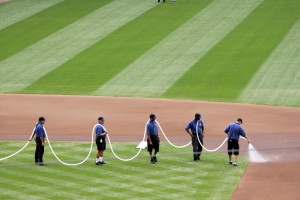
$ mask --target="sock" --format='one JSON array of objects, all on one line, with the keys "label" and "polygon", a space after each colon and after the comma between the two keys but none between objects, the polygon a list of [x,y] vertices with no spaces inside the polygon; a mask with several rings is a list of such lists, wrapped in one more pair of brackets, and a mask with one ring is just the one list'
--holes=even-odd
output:
[{"label": "sock", "polygon": [[96,163],[100,162],[99,161],[99,158],[96,158]]},{"label": "sock", "polygon": [[103,162],[103,157],[100,157],[99,160],[101,162]]}]

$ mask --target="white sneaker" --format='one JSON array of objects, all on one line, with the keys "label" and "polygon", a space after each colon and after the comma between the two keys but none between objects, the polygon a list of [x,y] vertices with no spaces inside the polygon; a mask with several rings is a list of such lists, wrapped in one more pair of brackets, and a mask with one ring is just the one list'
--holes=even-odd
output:
[{"label": "white sneaker", "polygon": [[234,167],[238,166],[238,165],[235,161],[233,164]]}]

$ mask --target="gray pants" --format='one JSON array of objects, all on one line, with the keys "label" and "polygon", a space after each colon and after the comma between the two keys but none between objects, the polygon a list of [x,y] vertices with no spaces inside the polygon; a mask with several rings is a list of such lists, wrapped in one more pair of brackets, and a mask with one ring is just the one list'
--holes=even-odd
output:
[{"label": "gray pants", "polygon": [[[194,160],[199,159],[201,155],[202,151],[202,147],[199,142],[197,136],[198,135],[193,135],[192,139],[193,153]],[[199,133],[199,138],[203,146],[203,136],[202,134],[200,135]]]}]

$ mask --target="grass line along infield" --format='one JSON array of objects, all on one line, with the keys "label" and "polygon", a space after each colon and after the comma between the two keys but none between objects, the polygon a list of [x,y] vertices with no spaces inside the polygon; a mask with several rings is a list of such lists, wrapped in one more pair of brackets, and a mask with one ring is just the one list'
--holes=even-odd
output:
[{"label": "grass line along infield", "polygon": [[[42,196],[48,199],[53,199],[57,198],[64,199],[78,198],[89,199],[122,199],[126,198],[139,199],[172,199],[184,196],[189,199],[229,199],[230,196],[244,171],[247,164],[247,160],[241,156],[240,162],[240,166],[236,168],[229,166],[227,162],[227,155],[220,153],[210,153],[202,155],[203,161],[195,163],[192,159],[191,152],[191,147],[180,150],[182,154],[177,155],[174,148],[163,142],[162,147],[158,157],[159,163],[153,166],[149,162],[148,154],[145,149],[136,160],[129,162],[122,162],[114,158],[109,148],[105,153],[105,157],[108,164],[104,166],[95,166],[94,156],[91,156],[87,163],[77,167],[69,167],[59,164],[46,146],[45,160],[49,164],[44,167],[35,166],[32,162],[35,145],[32,143],[30,146],[18,155],[10,159],[0,163],[0,173],[2,178],[0,182],[2,199],[22,199],[27,198],[34,199],[38,199]],[[89,144],[77,142],[52,142],[54,150],[57,152],[58,156],[65,160],[81,160],[86,154]],[[114,143],[115,150],[120,156],[124,157],[133,155],[136,151],[136,144],[130,143]],[[0,158],[17,149],[17,145],[22,145],[22,142],[2,142],[0,144],[5,151],[0,153]],[[42,191],[38,194],[36,190]]]}]

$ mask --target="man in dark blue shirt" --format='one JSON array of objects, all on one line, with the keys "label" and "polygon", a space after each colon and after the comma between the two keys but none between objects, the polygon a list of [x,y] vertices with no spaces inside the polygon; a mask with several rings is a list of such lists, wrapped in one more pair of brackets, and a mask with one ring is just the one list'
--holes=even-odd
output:
[{"label": "man in dark blue shirt", "polygon": [[[201,144],[202,144],[203,146],[204,129],[204,125],[202,119],[201,121],[201,116],[199,113],[195,113],[195,118],[188,123],[185,128],[186,132],[190,135],[192,139],[193,153],[194,161],[200,161],[200,157],[202,152],[202,148]],[[198,133],[199,139],[201,143],[199,143],[197,135],[197,131]],[[198,122],[198,126],[197,128],[197,124]]]},{"label": "man in dark blue shirt", "polygon": [[103,125],[105,120],[105,118],[103,117],[99,117],[98,119],[98,123],[95,127],[95,131],[96,139],[97,151],[98,149],[96,156],[96,165],[101,165],[106,164],[103,160],[103,156],[104,152],[106,149],[106,135],[108,134],[107,131]]},{"label": "man in dark blue shirt", "polygon": [[[239,140],[240,136],[245,137],[247,140],[249,144],[250,142],[250,141],[241,126],[242,122],[242,118],[238,118],[236,122],[229,124],[229,126],[225,129],[224,133],[228,134],[228,147],[229,163],[230,165],[237,166],[237,161],[239,153]],[[234,162],[232,162],[232,154],[234,154]]]},{"label": "man in dark blue shirt", "polygon": [[[157,158],[156,155],[159,151],[159,147],[160,141],[158,135],[158,128],[157,124],[155,120],[156,120],[156,116],[153,114],[151,114],[150,117],[150,119],[146,126],[147,139],[149,155],[150,155],[151,163],[154,164],[157,162]],[[153,149],[155,150],[154,155],[152,153]]]},{"label": "man in dark blue shirt", "polygon": [[40,117],[37,125],[36,126],[34,133],[30,139],[30,142],[33,138],[35,134],[36,136],[36,140],[35,138],[36,143],[35,158],[35,163],[40,166],[44,166],[43,158],[44,152],[45,139],[46,137],[45,131],[43,126],[45,122],[46,121],[44,117]]}]

